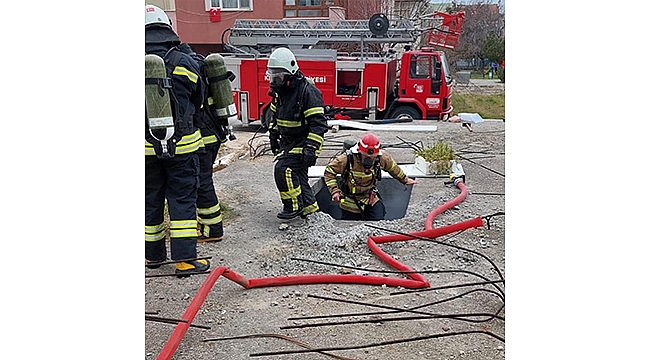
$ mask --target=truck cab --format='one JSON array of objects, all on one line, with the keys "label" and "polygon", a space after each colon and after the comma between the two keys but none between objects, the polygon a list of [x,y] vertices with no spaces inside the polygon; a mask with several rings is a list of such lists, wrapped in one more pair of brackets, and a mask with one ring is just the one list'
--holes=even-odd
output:
[{"label": "truck cab", "polygon": [[449,67],[444,53],[427,48],[419,50],[407,51],[402,55],[400,74],[395,103],[389,115],[392,118],[407,118],[429,120],[446,120],[453,111],[451,100],[453,81],[449,71]]}]

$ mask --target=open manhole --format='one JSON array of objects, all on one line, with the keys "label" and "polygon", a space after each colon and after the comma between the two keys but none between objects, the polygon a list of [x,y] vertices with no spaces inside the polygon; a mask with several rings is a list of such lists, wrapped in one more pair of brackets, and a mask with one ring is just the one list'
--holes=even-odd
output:
[{"label": "open manhole", "polygon": [[[383,175],[381,180],[377,182],[377,188],[386,208],[385,220],[399,219],[404,217],[411,197],[412,186],[406,186],[395,179],[391,177],[383,177]],[[327,213],[335,219],[340,220],[343,215],[338,203],[332,201],[331,196],[322,176],[312,187],[321,211]]]}]

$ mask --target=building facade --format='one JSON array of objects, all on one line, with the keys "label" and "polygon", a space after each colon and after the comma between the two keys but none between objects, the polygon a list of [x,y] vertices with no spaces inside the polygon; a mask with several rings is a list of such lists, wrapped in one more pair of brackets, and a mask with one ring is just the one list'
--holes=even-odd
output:
[{"label": "building facade", "polygon": [[381,12],[386,13],[393,9],[395,0],[145,0],[145,3],[160,6],[168,15],[174,28],[182,41],[188,43],[199,53],[206,55],[210,53],[223,51],[222,43],[227,43],[228,34],[236,19],[256,19],[283,20],[297,19],[312,20],[369,19],[373,14]]}]

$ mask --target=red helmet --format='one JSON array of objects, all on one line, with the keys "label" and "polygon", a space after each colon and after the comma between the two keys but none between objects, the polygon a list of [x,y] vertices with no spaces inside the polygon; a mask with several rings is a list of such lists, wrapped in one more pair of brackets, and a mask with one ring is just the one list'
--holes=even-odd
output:
[{"label": "red helmet", "polygon": [[372,155],[378,153],[380,149],[380,142],[378,137],[372,133],[368,133],[361,138],[358,143],[358,151],[367,155]]}]

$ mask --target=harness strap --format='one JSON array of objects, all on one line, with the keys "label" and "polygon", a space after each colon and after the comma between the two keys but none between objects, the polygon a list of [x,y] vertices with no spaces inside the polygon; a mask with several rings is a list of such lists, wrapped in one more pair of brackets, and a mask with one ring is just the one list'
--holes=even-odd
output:
[{"label": "harness strap", "polygon": [[164,96],[164,90],[162,89],[168,88],[166,89],[171,89],[172,85],[171,84],[171,79],[166,77],[167,78],[145,78],[145,85],[158,85],[158,90],[160,97]]},{"label": "harness strap", "polygon": [[229,71],[227,71],[227,72],[221,75],[210,77],[207,79],[210,84],[221,81],[227,79],[231,82],[236,78],[236,76],[233,72]]}]

